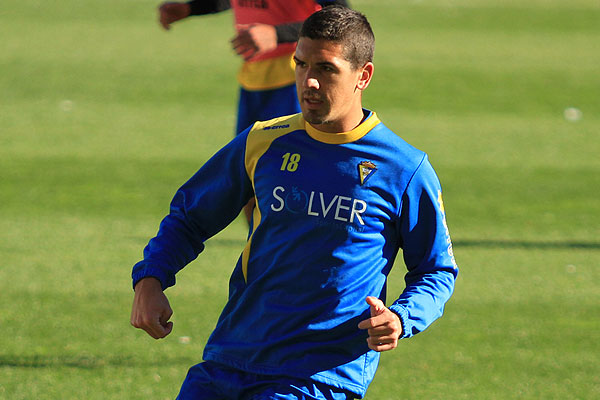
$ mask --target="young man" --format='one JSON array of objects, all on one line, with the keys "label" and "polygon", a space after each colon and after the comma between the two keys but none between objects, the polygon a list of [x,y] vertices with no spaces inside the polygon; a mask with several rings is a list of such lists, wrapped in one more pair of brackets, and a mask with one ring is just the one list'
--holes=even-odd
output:
[{"label": "young man", "polygon": [[[374,376],[380,352],[397,348],[399,339],[411,337],[427,327],[442,314],[444,305],[451,295],[458,270],[454,260],[442,202],[440,184],[425,154],[407,144],[381,123],[375,113],[362,108],[362,94],[372,79],[374,36],[364,15],[346,8],[330,7],[312,14],[303,25],[295,55],[297,88],[302,113],[254,124],[217,153],[175,194],[169,215],[162,222],[158,235],[150,241],[144,252],[144,259],[133,267],[135,293],[131,323],[157,339],[169,335],[173,326],[169,319],[172,312],[163,290],[175,283],[175,274],[203,250],[203,242],[228,225],[251,196],[256,200],[251,234],[230,279],[229,299],[202,355],[205,361],[191,368],[180,391],[179,399],[343,399],[362,398]],[[400,248],[407,268],[406,288],[389,307],[384,306],[387,278]]]}]

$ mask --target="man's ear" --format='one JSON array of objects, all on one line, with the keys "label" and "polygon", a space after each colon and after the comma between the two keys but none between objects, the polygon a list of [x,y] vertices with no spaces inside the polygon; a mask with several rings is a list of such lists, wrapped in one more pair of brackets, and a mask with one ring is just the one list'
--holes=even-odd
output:
[{"label": "man's ear", "polygon": [[360,90],[365,90],[368,86],[370,82],[373,75],[374,69],[374,64],[371,62],[367,62],[362,68],[360,72],[360,76],[356,87]]}]

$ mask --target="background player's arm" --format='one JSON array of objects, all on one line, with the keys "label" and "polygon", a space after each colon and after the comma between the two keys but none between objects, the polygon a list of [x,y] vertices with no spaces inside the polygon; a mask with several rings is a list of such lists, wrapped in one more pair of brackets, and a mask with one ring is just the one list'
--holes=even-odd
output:
[{"label": "background player's arm", "polygon": [[203,15],[216,13],[224,11],[230,8],[229,0],[196,0],[185,3],[181,2],[166,2],[161,4],[158,9],[160,23],[164,29],[169,30],[171,24],[178,21],[194,15]]},{"label": "background player's arm", "polygon": [[[302,26],[303,22],[296,22],[294,23],[276,25],[275,27],[277,38],[277,43],[283,43],[296,42],[298,39],[300,30]],[[317,0],[316,2],[323,7],[334,5],[349,7],[349,3],[345,0]]]},{"label": "background player's arm", "polygon": [[[297,41],[303,21],[277,25],[259,24],[261,23],[242,25],[237,25],[237,35],[231,40],[232,46],[235,52],[247,61],[256,56],[275,49],[279,43],[292,43]],[[334,5],[348,6],[347,0],[316,0],[323,7]]]}]

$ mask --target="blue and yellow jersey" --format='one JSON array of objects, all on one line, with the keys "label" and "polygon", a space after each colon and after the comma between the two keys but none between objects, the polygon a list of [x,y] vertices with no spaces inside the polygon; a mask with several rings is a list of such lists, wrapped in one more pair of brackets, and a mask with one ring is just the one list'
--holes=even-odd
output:
[{"label": "blue and yellow jersey", "polygon": [[373,378],[380,355],[368,349],[366,341],[367,333],[357,328],[358,323],[370,316],[366,296],[386,297],[386,279],[400,249],[407,268],[406,287],[402,293],[396,294],[390,308],[401,316],[405,338],[423,330],[442,314],[444,305],[452,293],[457,272],[442,204],[440,184],[425,154],[409,145],[382,124],[376,114],[365,110],[369,116],[351,132],[332,134],[318,131],[304,121],[300,114],[257,123],[238,136],[208,161],[174,196],[170,213],[162,222],[158,235],[150,241],[144,252],[144,258],[133,269],[134,283],[146,276],[156,276],[165,288],[175,283],[175,273],[196,257],[203,248],[203,243],[231,222],[251,197],[257,199],[251,233],[230,279],[229,299],[205,348],[204,358],[250,372],[309,378],[362,395]]}]

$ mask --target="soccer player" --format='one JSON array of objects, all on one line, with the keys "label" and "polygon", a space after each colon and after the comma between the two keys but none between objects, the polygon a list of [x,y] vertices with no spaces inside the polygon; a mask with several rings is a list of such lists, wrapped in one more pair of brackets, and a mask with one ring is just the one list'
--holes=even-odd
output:
[{"label": "soccer player", "polygon": [[[236,53],[245,60],[237,76],[240,85],[237,116],[236,133],[241,132],[253,123],[300,112],[296,90],[292,58],[301,24],[309,15],[323,7],[331,5],[347,6],[346,0],[236,0],[232,2],[228,0],[193,0],[187,3],[171,2],[164,3],[159,6],[159,20],[162,26],[168,30],[172,23],[188,17],[218,13],[233,8],[237,34],[230,42]],[[251,215],[254,205],[252,199],[244,209],[247,220],[251,221]]]},{"label": "soccer player", "polygon": [[[179,393],[179,399],[345,399],[362,398],[374,376],[381,352],[395,349],[401,340],[421,332],[440,316],[453,291],[457,270],[447,226],[439,181],[426,156],[390,131],[373,112],[362,107],[362,92],[368,87],[374,72],[373,62],[374,36],[364,15],[343,7],[327,7],[313,14],[303,24],[295,55],[295,76],[302,113],[253,124],[218,152],[175,194],[169,214],[163,219],[158,233],[144,250],[144,259],[134,266],[132,274],[135,293],[130,323],[157,339],[167,336],[173,329],[170,304],[163,291],[175,283],[175,274],[203,250],[205,241],[229,224],[251,196],[256,199],[251,234],[231,275],[228,300],[204,350],[203,362],[191,367]],[[405,290],[386,308],[386,279],[401,248],[407,269]]]}]

